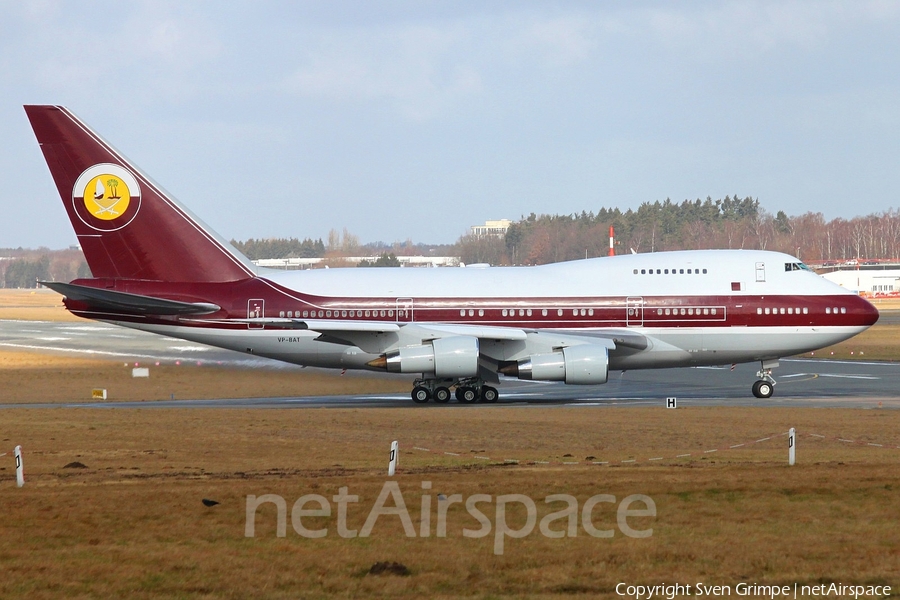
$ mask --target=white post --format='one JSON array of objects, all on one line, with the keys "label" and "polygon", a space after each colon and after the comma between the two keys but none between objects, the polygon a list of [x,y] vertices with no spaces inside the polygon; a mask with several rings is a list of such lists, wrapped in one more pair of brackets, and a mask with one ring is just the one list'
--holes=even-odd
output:
[{"label": "white post", "polygon": [[17,445],[14,450],[15,457],[16,461],[16,470],[17,486],[21,488],[24,486],[24,476],[22,456],[21,450],[21,446]]},{"label": "white post", "polygon": [[398,441],[393,441],[391,445],[390,455],[389,470],[389,477],[394,477],[398,458],[398,450],[399,446]]},{"label": "white post", "polygon": [[795,429],[790,427],[789,434],[789,465],[793,466],[795,463],[796,445],[795,436]]}]

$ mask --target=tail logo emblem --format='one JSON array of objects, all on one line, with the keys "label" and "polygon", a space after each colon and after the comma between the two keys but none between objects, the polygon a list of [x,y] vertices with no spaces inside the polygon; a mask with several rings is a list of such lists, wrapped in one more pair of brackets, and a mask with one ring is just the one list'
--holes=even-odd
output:
[{"label": "tail logo emblem", "polygon": [[140,188],[134,175],[121,166],[107,163],[95,165],[84,171],[76,181],[73,191],[73,204],[76,213],[85,224],[98,231],[115,231],[127,225],[136,215],[140,206]]}]

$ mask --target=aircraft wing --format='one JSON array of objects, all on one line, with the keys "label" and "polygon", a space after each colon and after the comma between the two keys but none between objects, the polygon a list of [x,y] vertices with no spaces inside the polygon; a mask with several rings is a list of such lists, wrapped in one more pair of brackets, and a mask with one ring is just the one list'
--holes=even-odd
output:
[{"label": "aircraft wing", "polygon": [[87,305],[87,309],[102,312],[114,312],[119,314],[140,315],[199,315],[215,313],[220,310],[220,306],[210,303],[193,303],[177,301],[68,283],[40,281],[40,284],[57,292],[67,298]]}]

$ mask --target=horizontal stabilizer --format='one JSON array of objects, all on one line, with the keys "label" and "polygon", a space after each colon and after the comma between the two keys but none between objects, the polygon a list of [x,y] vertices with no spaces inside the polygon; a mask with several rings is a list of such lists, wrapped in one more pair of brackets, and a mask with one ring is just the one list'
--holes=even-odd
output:
[{"label": "horizontal stabilizer", "polygon": [[220,306],[210,303],[190,303],[164,299],[68,283],[56,282],[39,282],[40,284],[53,290],[69,299],[84,303],[91,309],[103,312],[113,311],[119,313],[138,315],[198,315],[215,313],[220,310]]}]

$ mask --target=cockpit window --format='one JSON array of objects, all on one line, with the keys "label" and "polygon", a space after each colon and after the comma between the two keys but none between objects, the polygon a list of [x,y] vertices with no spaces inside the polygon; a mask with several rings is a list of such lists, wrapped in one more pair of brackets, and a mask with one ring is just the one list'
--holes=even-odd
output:
[{"label": "cockpit window", "polygon": [[811,268],[803,263],[785,263],[785,270],[786,272],[803,270],[812,272]]}]

